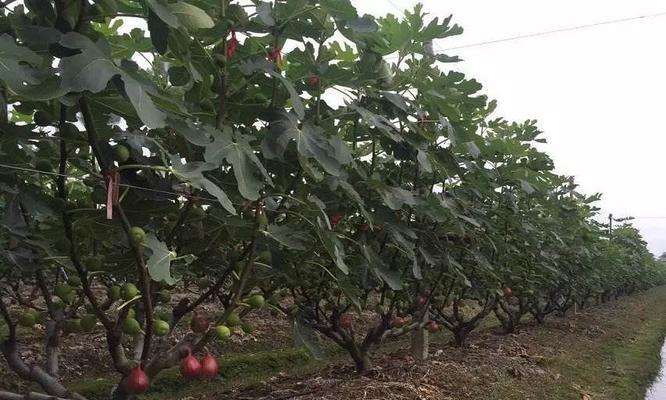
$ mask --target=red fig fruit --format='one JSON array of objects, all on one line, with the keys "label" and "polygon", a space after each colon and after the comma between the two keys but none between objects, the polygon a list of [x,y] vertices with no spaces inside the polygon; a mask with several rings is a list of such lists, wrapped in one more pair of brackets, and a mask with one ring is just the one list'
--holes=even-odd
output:
[{"label": "red fig fruit", "polygon": [[391,323],[391,327],[394,328],[399,328],[403,327],[406,323],[406,321],[404,318],[396,316],[396,317],[392,319]]},{"label": "red fig fruit", "polygon": [[128,376],[126,382],[126,386],[129,393],[136,394],[141,394],[147,391],[149,387],[149,381],[148,377],[140,366],[133,369]]},{"label": "red fig fruit", "polygon": [[439,331],[439,326],[435,321],[431,321],[427,326],[428,331],[431,333],[435,333]]},{"label": "red fig fruit", "polygon": [[350,314],[344,314],[340,315],[339,320],[338,322],[340,327],[343,329],[348,329],[352,327],[352,318]]},{"label": "red fig fruit", "polygon": [[319,85],[320,81],[320,77],[317,75],[310,75],[312,76],[308,77],[307,82],[308,86],[312,87],[316,87]]},{"label": "red fig fruit", "polygon": [[188,353],[186,357],[182,359],[180,368],[182,376],[186,378],[193,379],[199,377],[201,373],[202,367],[198,360],[193,356],[188,349]]},{"label": "red fig fruit", "polygon": [[203,333],[207,331],[209,327],[209,323],[207,319],[199,314],[195,314],[192,318],[190,326],[192,331],[196,333]]},{"label": "red fig fruit", "polygon": [[208,352],[201,362],[201,370],[200,374],[202,378],[213,379],[218,373],[218,365],[217,361],[214,356],[209,353]]}]

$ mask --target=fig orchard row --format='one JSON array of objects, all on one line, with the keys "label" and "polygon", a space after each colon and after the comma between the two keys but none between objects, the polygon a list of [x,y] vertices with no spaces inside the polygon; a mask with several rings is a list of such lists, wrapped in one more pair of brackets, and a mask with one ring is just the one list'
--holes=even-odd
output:
[{"label": "fig orchard row", "polygon": [[[371,351],[391,337],[450,329],[458,346],[491,313],[510,331],[529,313],[541,323],[546,316],[664,283],[664,268],[652,258],[637,230],[627,223],[611,229],[596,220],[598,195],[582,195],[572,178],[555,174],[551,158],[537,147],[543,140],[534,120],[515,124],[492,115],[496,104],[481,93],[481,84],[452,69],[458,57],[433,53],[433,41],[462,33],[460,26],[425,13],[420,5],[398,17],[359,15],[349,0],[245,2],[190,0],[55,0],[51,2],[4,2],[0,11],[0,226],[0,310],[8,330],[0,346],[8,369],[40,389],[32,398],[84,398],[64,385],[58,370],[63,336],[103,331],[110,364],[119,377],[111,397],[126,400],[150,389],[150,383],[162,370],[180,365],[184,378],[215,377],[219,366],[209,351],[212,341],[225,340],[237,330],[252,331],[245,317],[259,307],[269,307],[292,323],[295,342],[317,354],[320,339],[332,340],[347,351],[360,372],[370,369]],[[35,324],[43,325],[44,347],[40,363],[24,357],[20,342]],[[16,398],[14,393],[0,392],[0,398]],[[427,354],[424,340],[414,342]]]}]

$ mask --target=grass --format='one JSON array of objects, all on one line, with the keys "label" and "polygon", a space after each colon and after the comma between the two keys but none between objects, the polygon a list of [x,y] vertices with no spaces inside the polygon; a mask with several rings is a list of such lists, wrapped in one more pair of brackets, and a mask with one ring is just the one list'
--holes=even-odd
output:
[{"label": "grass", "polygon": [[567,400],[572,399],[643,400],[647,389],[658,373],[661,364],[660,353],[666,331],[666,288],[661,287],[631,298],[622,298],[619,302],[629,302],[627,306],[596,321],[605,332],[593,340],[583,340],[573,335],[557,345],[561,350],[557,356],[545,360],[543,367],[547,372],[546,376],[527,382],[522,382],[507,375],[498,376],[497,390],[488,396],[487,400],[502,399],[538,399]]}]

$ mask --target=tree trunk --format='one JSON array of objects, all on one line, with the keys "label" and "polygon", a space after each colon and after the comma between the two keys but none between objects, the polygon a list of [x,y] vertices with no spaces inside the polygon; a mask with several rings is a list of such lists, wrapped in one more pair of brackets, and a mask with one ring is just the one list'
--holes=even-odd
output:
[{"label": "tree trunk", "polygon": [[458,328],[453,331],[454,336],[454,340],[456,347],[461,347],[464,345],[467,334],[463,328]]},{"label": "tree trunk", "polygon": [[429,346],[429,332],[425,329],[417,329],[412,332],[411,337],[411,352],[414,358],[418,360],[425,360],[428,358]]},{"label": "tree trunk", "polygon": [[533,315],[538,324],[541,325],[545,322],[545,316],[543,313],[537,312],[538,313],[534,313]]},{"label": "tree trunk", "polygon": [[356,350],[351,353],[352,357],[354,361],[356,370],[358,374],[363,374],[369,371],[371,367],[371,362],[367,351]]},{"label": "tree trunk", "polygon": [[113,388],[111,395],[111,400],[132,400],[136,398],[136,396],[128,392],[125,385],[125,376],[118,384],[118,385]]}]

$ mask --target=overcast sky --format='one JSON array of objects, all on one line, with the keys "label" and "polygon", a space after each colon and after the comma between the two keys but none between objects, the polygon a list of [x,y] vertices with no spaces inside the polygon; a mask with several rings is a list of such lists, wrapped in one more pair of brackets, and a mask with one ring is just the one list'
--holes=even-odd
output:
[{"label": "overcast sky", "polygon": [[[487,94],[499,102],[497,114],[512,120],[537,119],[549,142],[545,149],[554,159],[558,172],[574,176],[585,193],[603,192],[601,206],[604,214],[611,212],[616,216],[653,217],[637,218],[634,222],[648,242],[652,252],[658,255],[666,250],[666,217],[664,172],[666,164],[666,135],[663,131],[661,119],[666,113],[666,52],[663,41],[666,36],[666,16],[661,16],[526,39],[446,52],[465,59],[452,67],[480,80]],[[423,0],[424,11],[443,17],[453,14],[453,20],[465,29],[464,35],[436,42],[436,50],[530,33],[662,12],[666,12],[666,2],[657,0],[610,1],[596,0],[562,0],[549,2],[529,0],[482,1],[478,0]],[[402,0],[360,1],[353,1],[359,12],[377,15],[388,13],[399,14],[398,9],[413,8],[415,1]]]}]

